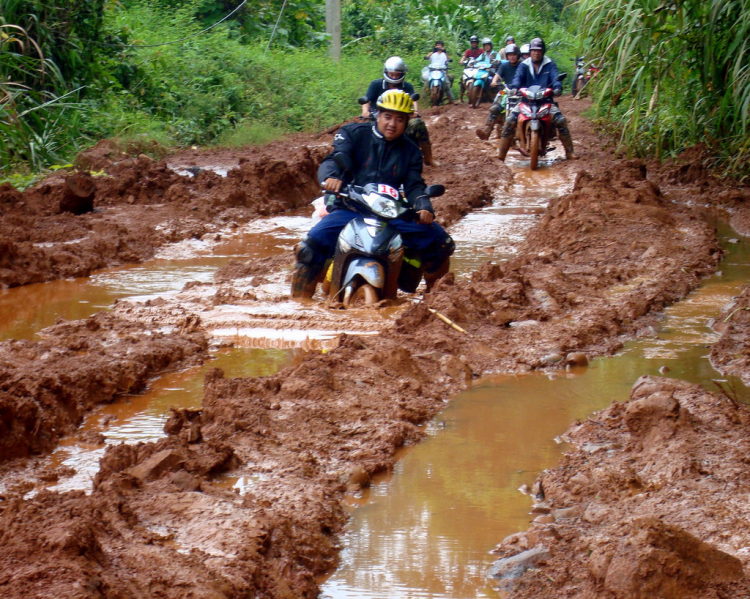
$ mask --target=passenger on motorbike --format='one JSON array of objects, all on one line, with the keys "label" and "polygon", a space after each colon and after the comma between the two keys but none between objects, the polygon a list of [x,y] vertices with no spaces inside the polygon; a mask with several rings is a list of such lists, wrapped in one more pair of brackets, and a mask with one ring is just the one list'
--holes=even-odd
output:
[{"label": "passenger on motorbike", "polygon": [[508,35],[505,40],[505,46],[498,52],[498,56],[501,61],[508,60],[507,55],[507,47],[512,44],[515,44],[515,40],[512,35]]},{"label": "passenger on motorbike", "polygon": [[[381,94],[390,89],[400,89],[411,95],[415,93],[413,85],[405,80],[408,68],[405,62],[398,56],[393,56],[385,61],[383,72],[383,78],[377,79],[371,82],[365,95],[369,101],[362,105],[362,119],[370,119],[372,110]],[[424,163],[430,166],[439,166],[432,156],[432,149],[428,132],[424,122],[420,117],[416,100],[413,104],[416,117],[410,119],[406,131],[406,135],[412,138],[419,146],[423,153]]]},{"label": "passenger on motorbike", "polygon": [[445,70],[445,77],[443,81],[443,90],[447,97],[450,104],[455,104],[456,102],[452,92],[452,87],[453,77],[447,72],[448,64],[450,60],[444,48],[443,41],[436,41],[432,51],[425,56],[425,60],[430,60],[429,68],[432,70]]},{"label": "passenger on motorbike", "polygon": [[[535,38],[529,44],[530,58],[522,62],[518,68],[511,84],[511,95],[517,95],[519,89],[535,85],[545,88],[553,88],[555,97],[562,94],[562,85],[558,78],[558,70],[555,63],[550,58],[545,56],[546,45],[541,38]],[[552,103],[550,111],[552,121],[559,131],[559,136],[564,148],[567,159],[576,159],[571,136],[566,120],[556,103]],[[505,159],[514,135],[520,111],[520,103],[508,115],[502,133],[498,156],[501,161]]]},{"label": "passenger on motorbike", "polygon": [[466,65],[470,60],[479,56],[483,53],[483,49],[479,48],[479,39],[477,35],[473,35],[469,38],[470,44],[470,48],[466,50],[460,62],[461,65]]},{"label": "passenger on motorbike", "polygon": [[[498,72],[494,77],[491,86],[499,86],[501,81],[510,86],[520,63],[519,56],[519,48],[515,43],[511,43],[504,49],[508,60],[500,65]],[[489,139],[495,125],[497,119],[503,111],[500,101],[501,97],[496,97],[490,108],[485,127],[476,131],[477,136],[483,140]]]},{"label": "passenger on motorbike", "polygon": [[[425,271],[425,278],[428,292],[437,280],[448,272],[451,256],[455,247],[453,240],[434,220],[434,211],[429,197],[425,195],[425,185],[422,175],[422,158],[418,146],[404,134],[409,116],[413,111],[413,101],[407,93],[401,90],[386,90],[377,101],[378,114],[376,123],[358,123],[345,125],[334,136],[333,151],[319,166],[318,179],[325,190],[334,194],[341,190],[345,176],[335,161],[334,154],[341,152],[349,156],[353,164],[353,179],[346,182],[363,186],[369,183],[383,183],[397,189],[403,185],[403,192],[416,213],[416,220],[393,219],[389,224],[398,230],[405,246],[418,251]],[[328,214],[295,246],[296,262],[292,282],[291,297],[312,297],[326,261],[333,255],[338,237],[342,229],[360,214],[347,208],[337,196],[329,195],[327,202]]]},{"label": "passenger on motorbike", "polygon": [[523,44],[520,49],[521,55],[521,59],[520,57],[521,63],[530,57],[529,48],[529,44]]}]

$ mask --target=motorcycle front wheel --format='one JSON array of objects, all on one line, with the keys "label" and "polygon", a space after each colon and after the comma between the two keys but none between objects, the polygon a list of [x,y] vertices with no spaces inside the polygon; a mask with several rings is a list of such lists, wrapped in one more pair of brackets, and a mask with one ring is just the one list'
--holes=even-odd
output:
[{"label": "motorcycle front wheel", "polygon": [[482,91],[482,87],[474,85],[469,90],[468,99],[469,97],[469,103],[472,108],[477,108],[481,101]]},{"label": "motorcycle front wheel", "polygon": [[432,107],[438,106],[440,102],[441,98],[441,90],[437,86],[433,86],[430,91],[431,103]]},{"label": "motorcycle front wheel", "polygon": [[373,286],[369,284],[363,284],[356,287],[351,283],[344,288],[343,304],[345,308],[359,308],[373,305],[379,301],[377,292]]},{"label": "motorcycle front wheel", "polygon": [[532,171],[538,169],[538,161],[540,150],[540,138],[538,130],[532,130],[530,136],[530,167]]}]

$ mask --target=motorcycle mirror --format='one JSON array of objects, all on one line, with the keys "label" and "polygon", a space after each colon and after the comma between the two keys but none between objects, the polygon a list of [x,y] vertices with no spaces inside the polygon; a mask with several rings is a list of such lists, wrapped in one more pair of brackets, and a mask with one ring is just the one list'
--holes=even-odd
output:
[{"label": "motorcycle mirror", "polygon": [[367,97],[363,96],[358,99],[358,103],[361,105],[363,105],[369,103],[369,99]]},{"label": "motorcycle mirror", "polygon": [[445,187],[439,184],[435,184],[427,187],[424,193],[429,197],[438,197],[442,196],[445,192]]},{"label": "motorcycle mirror", "polygon": [[562,81],[566,78],[567,74],[568,73],[562,73],[558,75],[557,80],[558,81]]},{"label": "motorcycle mirror", "polygon": [[338,152],[333,157],[335,164],[344,171],[351,171],[353,167],[352,160],[350,156],[342,152]]},{"label": "motorcycle mirror", "polygon": [[415,102],[419,100],[420,99],[420,95],[419,93],[415,93],[410,95],[411,99]]}]

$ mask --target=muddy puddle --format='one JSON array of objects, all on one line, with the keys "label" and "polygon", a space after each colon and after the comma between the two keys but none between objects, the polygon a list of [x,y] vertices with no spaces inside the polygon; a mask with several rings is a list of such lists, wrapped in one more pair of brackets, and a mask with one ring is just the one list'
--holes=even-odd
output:
[{"label": "muddy puddle", "polygon": [[344,542],[340,568],[323,584],[323,599],[403,598],[462,599],[499,596],[485,575],[494,558],[489,552],[506,536],[527,529],[534,516],[529,513],[533,501],[518,489],[526,484],[529,488],[542,470],[556,466],[567,445],[558,439],[575,419],[583,419],[614,401],[626,400],[635,381],[644,374],[680,378],[716,390],[715,379],[736,389],[740,399],[750,403],[750,391],[737,380],[727,380],[709,364],[710,345],[719,337],[710,327],[711,319],[744,287],[750,272],[750,242],[728,243],[736,234],[725,225],[718,229],[726,255],[717,274],[708,278],[693,294],[665,311],[665,316],[650,338],[629,342],[617,356],[593,360],[588,368],[517,376],[499,375],[477,381],[473,388],[454,398],[447,409],[428,425],[428,440],[411,449],[397,465],[392,476],[374,485],[350,503],[352,518]]}]

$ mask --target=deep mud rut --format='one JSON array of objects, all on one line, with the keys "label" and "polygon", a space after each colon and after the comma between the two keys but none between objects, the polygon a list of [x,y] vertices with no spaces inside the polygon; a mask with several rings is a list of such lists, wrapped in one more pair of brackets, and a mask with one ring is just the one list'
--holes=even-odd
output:
[{"label": "deep mud rut", "polygon": [[[0,590],[3,596],[162,597],[315,597],[319,578],[334,568],[345,518],[341,500],[393,466],[398,449],[422,439],[424,424],[480,373],[561,367],[618,350],[626,339],[652,329],[658,310],[684,296],[718,265],[722,253],[706,217],[706,205],[731,210],[738,227],[749,221],[744,204],[749,191],[716,183],[700,166],[699,156],[661,167],[616,158],[579,113],[583,105],[565,100],[562,106],[569,118],[581,160],[549,166],[575,182],[571,192],[554,199],[509,260],[490,260],[466,279],[447,274],[432,293],[360,318],[311,302],[290,310],[286,294],[291,256],[272,257],[228,264],[211,283],[187,284],[180,293],[158,301],[117,303],[110,312],[45,329],[42,340],[0,343],[0,454],[7,483],[0,501]],[[570,431],[572,443],[606,443],[621,452],[573,452],[541,482],[550,519],[500,545],[503,556],[542,546],[547,553],[511,589],[518,596],[683,597],[700,588],[703,596],[750,596],[743,571],[749,555],[725,539],[747,528],[719,506],[744,500],[746,409],[719,395],[664,379],[649,379],[634,388],[632,401]],[[147,259],[166,243],[215,235],[241,227],[256,216],[293,211],[316,194],[315,169],[328,150],[331,134],[301,136],[242,151],[181,153],[162,161],[126,156],[104,142],[79,161],[106,176],[60,175],[23,194],[0,188],[0,279],[6,287],[88,274],[104,266]],[[380,334],[341,334],[327,352],[311,351],[274,376],[231,379],[215,368],[206,375],[202,410],[175,410],[164,427],[169,436],[156,442],[107,447],[90,493],[27,492],[34,486],[14,478],[32,456],[49,452],[63,435],[72,434],[92,407],[141,390],[156,373],[201,361],[221,330],[235,330],[220,343],[240,342],[240,328],[287,328],[291,319],[298,328]],[[427,181],[445,183],[449,193],[435,202],[439,219],[448,226],[488,202],[501,202],[512,177],[508,168],[495,160],[493,146],[473,136],[487,113],[458,106],[425,111],[440,167],[424,169]],[[713,362],[747,379],[747,299],[741,298],[726,317],[724,338],[714,349]],[[250,481],[241,495],[220,482],[227,472]],[[712,509],[694,509],[689,498],[710,492]],[[432,308],[467,330],[463,334],[434,317]],[[281,308],[258,313],[251,308],[258,301]],[[52,481],[67,473],[53,470],[40,475]],[[718,463],[734,442],[733,459]]]}]

